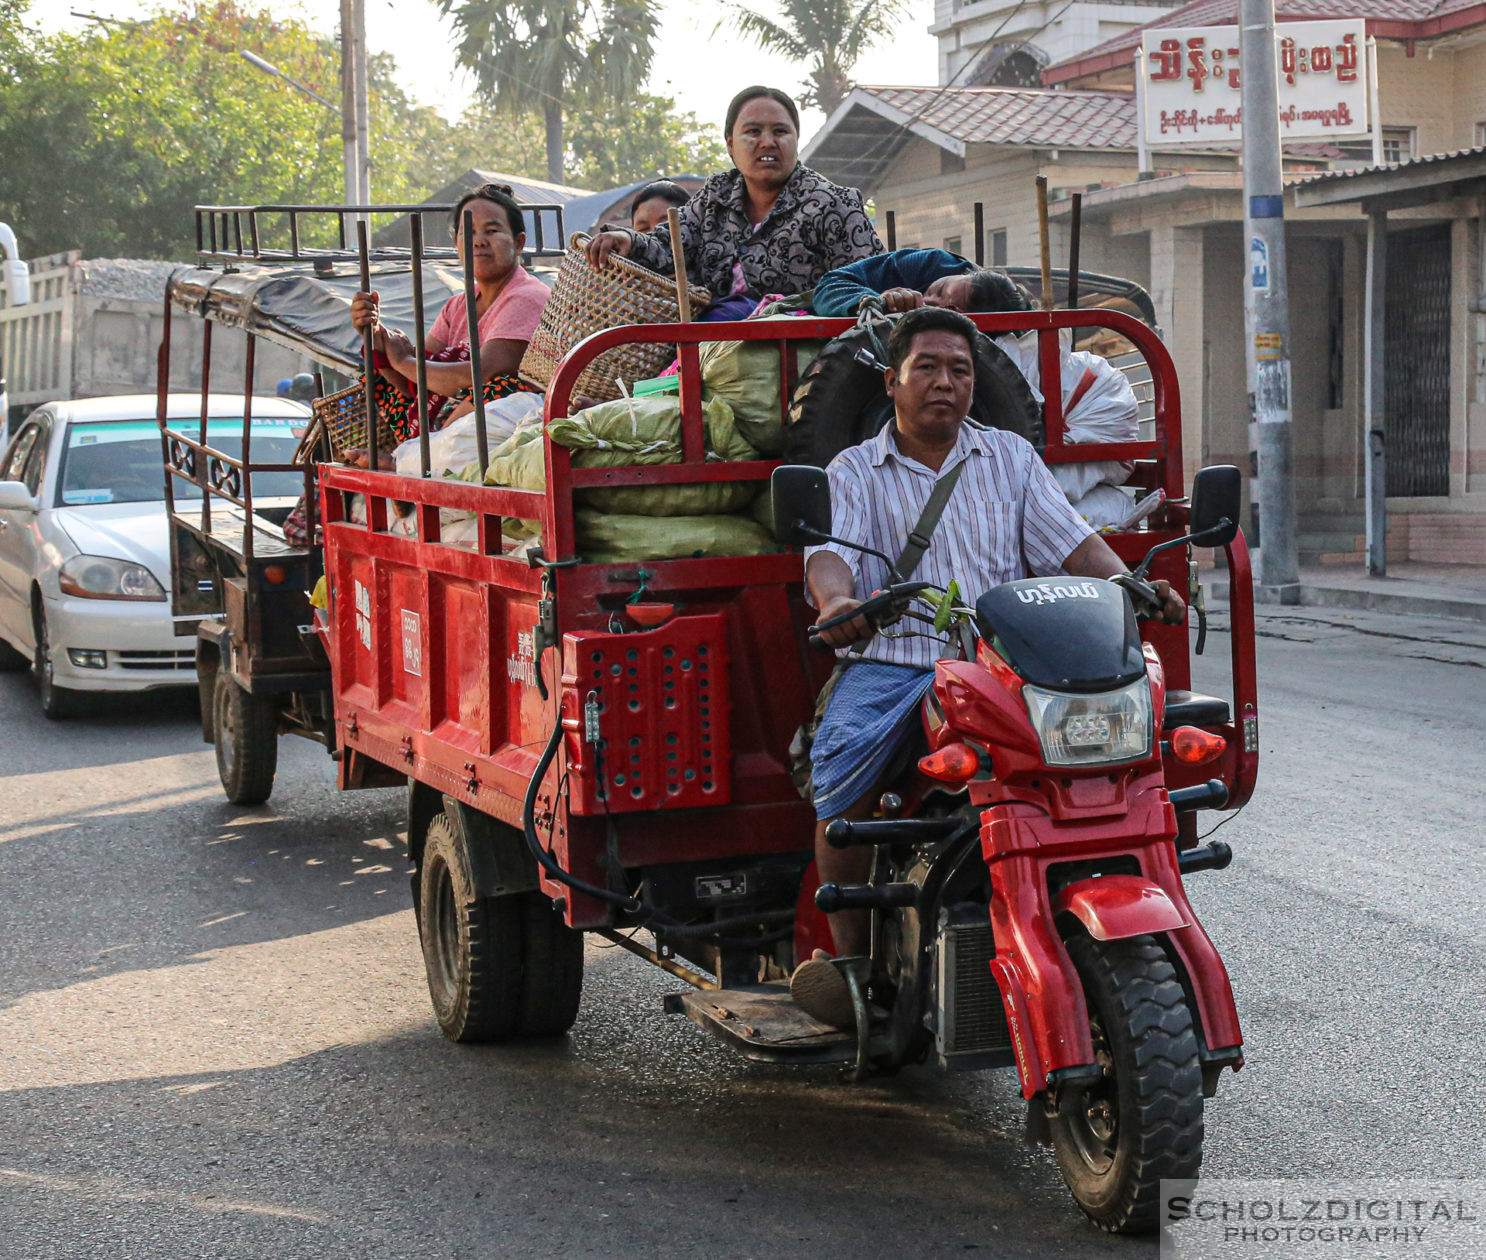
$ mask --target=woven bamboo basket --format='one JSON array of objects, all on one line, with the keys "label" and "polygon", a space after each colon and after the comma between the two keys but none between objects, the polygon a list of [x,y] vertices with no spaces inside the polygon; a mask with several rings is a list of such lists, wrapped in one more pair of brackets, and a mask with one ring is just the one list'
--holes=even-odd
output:
[{"label": "woven bamboo basket", "polygon": [[[349,387],[316,400],[312,403],[314,421],[312,428],[323,427],[329,438],[334,458],[342,461],[347,450],[368,448],[364,384],[358,382]],[[378,450],[390,452],[396,445],[390,424],[379,416],[376,446]]]},{"label": "woven bamboo basket", "polygon": [[[520,365],[520,376],[545,391],[565,354],[586,336],[619,325],[680,322],[675,282],[616,254],[611,254],[604,272],[593,269],[587,262],[585,249],[590,237],[582,233],[573,234],[540,321]],[[618,347],[596,358],[581,374],[574,390],[601,402],[621,397],[620,380],[627,384],[655,376],[675,359],[675,347],[667,344],[635,344]],[[703,309],[712,299],[707,290],[693,285],[690,289],[693,311]]]}]

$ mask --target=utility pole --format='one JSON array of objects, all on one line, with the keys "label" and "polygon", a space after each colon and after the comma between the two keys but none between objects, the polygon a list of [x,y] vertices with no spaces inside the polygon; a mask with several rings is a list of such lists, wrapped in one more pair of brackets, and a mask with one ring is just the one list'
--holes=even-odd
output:
[{"label": "utility pole", "polygon": [[340,0],[341,40],[342,133],[345,198],[351,204],[370,204],[370,174],[367,66],[364,0]]},{"label": "utility pole", "polygon": [[1261,525],[1258,584],[1269,601],[1290,604],[1300,602],[1294,478],[1288,307],[1274,0],[1240,0],[1243,185],[1248,263],[1245,288],[1245,315],[1251,418],[1256,431],[1257,489]]}]

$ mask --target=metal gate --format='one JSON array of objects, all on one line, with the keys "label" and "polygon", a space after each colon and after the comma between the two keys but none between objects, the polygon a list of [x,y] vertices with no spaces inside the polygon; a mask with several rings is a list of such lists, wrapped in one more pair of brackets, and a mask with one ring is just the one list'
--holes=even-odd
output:
[{"label": "metal gate", "polygon": [[1387,242],[1385,317],[1385,389],[1388,496],[1443,496],[1449,494],[1451,227],[1447,224],[1389,234]]}]

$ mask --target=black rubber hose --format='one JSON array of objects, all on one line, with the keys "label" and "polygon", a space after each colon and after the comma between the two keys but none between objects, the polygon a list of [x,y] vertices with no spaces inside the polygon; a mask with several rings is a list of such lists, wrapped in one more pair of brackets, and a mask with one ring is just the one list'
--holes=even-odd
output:
[{"label": "black rubber hose", "polygon": [[527,844],[535,859],[554,879],[575,891],[623,909],[628,913],[637,914],[649,909],[640,901],[588,883],[563,870],[543,847],[536,833],[535,820],[536,799],[542,782],[556,755],[562,736],[561,706],[550,736],[529,783],[523,806],[523,828]]}]

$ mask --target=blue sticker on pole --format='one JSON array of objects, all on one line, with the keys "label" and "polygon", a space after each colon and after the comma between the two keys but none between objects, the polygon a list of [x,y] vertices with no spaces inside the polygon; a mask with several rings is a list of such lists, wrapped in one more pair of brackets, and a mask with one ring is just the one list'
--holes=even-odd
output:
[{"label": "blue sticker on pole", "polygon": [[1267,242],[1257,236],[1250,239],[1250,249],[1251,287],[1254,292],[1267,292],[1270,286],[1269,271],[1269,256]]},{"label": "blue sticker on pole", "polygon": [[1249,218],[1256,219],[1283,218],[1283,195],[1257,195],[1249,197]]}]

